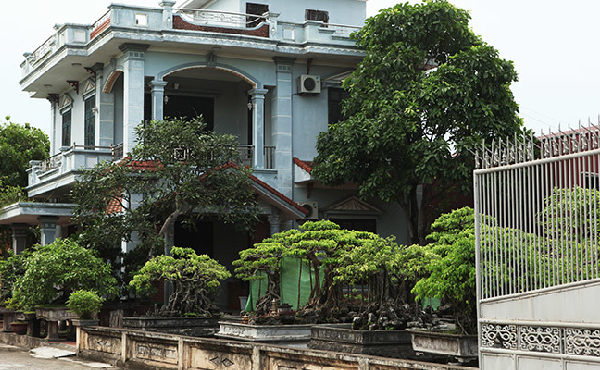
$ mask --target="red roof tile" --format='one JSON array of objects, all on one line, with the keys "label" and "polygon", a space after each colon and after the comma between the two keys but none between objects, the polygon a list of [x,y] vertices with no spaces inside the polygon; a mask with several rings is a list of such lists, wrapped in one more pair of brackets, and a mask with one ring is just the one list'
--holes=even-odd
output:
[{"label": "red roof tile", "polygon": [[303,161],[296,157],[294,157],[293,160],[296,165],[310,174],[314,165],[315,164],[311,161]]},{"label": "red roof tile", "polygon": [[[267,190],[267,191],[276,196],[280,198],[282,201],[296,209],[305,215],[308,215],[309,211],[288,197],[276,190],[268,184],[260,180],[254,175],[250,175],[250,179]],[[137,169],[141,169],[156,170],[156,165],[153,161],[149,161],[145,162],[134,161],[131,166]],[[220,167],[221,168],[227,168],[232,167],[239,168],[240,166],[234,163],[230,162]],[[309,172],[313,169],[306,164],[305,164],[306,168],[302,168]],[[295,158],[294,157],[294,161],[298,160],[302,163],[305,163]]]}]

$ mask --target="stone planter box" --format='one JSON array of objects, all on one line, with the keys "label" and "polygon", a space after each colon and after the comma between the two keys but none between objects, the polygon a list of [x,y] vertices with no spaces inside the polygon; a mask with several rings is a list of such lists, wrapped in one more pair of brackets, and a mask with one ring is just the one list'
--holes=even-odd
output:
[{"label": "stone planter box", "polygon": [[228,321],[219,321],[220,330],[214,335],[220,338],[224,338],[252,342],[262,342],[293,346],[297,347],[306,348],[310,337],[311,329],[312,325],[259,325],[243,324],[238,322]]},{"label": "stone planter box", "polygon": [[416,357],[411,344],[411,334],[405,330],[353,330],[351,324],[322,324],[320,325],[314,325],[311,330],[311,337],[307,348],[325,350],[337,352],[357,354],[364,354],[400,358],[414,358]]},{"label": "stone planter box", "polygon": [[412,343],[413,349],[417,352],[421,352],[442,355],[446,355],[456,357],[459,362],[466,362],[478,358],[478,337],[475,335],[463,335],[423,330],[409,330],[412,337]]},{"label": "stone planter box", "polygon": [[219,329],[219,318],[184,317],[123,317],[123,328],[161,332],[200,337],[206,337],[213,336]]}]

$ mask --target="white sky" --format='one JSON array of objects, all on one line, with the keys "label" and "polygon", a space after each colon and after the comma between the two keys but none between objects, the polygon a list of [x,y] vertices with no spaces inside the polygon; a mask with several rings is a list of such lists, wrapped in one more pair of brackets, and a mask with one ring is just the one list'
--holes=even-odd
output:
[{"label": "white sky", "polygon": [[[538,132],[558,129],[559,123],[562,130],[577,126],[580,119],[586,123],[589,116],[594,124],[598,121],[600,97],[600,75],[597,65],[600,49],[596,42],[599,33],[596,26],[600,12],[600,1],[588,0],[478,0],[449,0],[457,6],[469,10],[472,18],[471,25],[474,31],[499,50],[501,57],[513,60],[520,79],[512,88],[526,125]],[[16,1],[5,1],[2,5],[4,17],[0,23],[0,74],[2,85],[0,92],[0,118],[10,115],[13,122],[23,123],[27,122],[48,132],[50,119],[49,103],[44,99],[32,99],[19,88],[20,66],[23,52],[31,52],[53,33],[53,26],[57,23],[92,23],[105,12],[111,0],[31,0],[23,3]],[[392,6],[398,2],[394,0],[368,0],[367,5],[367,16],[375,15],[381,8]],[[158,0],[116,0],[113,2],[158,7]]]}]

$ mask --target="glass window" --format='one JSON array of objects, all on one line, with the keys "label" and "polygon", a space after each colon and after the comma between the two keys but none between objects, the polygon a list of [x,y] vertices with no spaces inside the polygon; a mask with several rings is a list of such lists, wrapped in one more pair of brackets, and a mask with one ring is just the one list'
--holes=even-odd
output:
[{"label": "glass window", "polygon": [[345,119],[345,117],[342,112],[342,100],[348,97],[348,92],[342,88],[330,87],[328,89],[328,123],[331,124],[336,123]]},{"label": "glass window", "polygon": [[93,109],[95,105],[95,97],[91,96],[85,100],[84,105],[84,145],[89,146],[95,146],[95,118]]},{"label": "glass window", "polygon": [[62,146],[70,146],[71,144],[71,110],[68,110],[62,114]]}]

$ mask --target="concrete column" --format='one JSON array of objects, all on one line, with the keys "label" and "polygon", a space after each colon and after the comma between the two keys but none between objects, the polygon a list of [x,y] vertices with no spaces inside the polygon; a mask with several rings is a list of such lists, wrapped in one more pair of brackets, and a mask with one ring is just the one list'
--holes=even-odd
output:
[{"label": "concrete column", "polygon": [[273,92],[272,96],[272,142],[275,147],[274,168],[278,170],[277,177],[277,190],[287,196],[293,198],[292,156],[292,122],[292,93],[293,95],[292,67],[295,59],[283,58],[274,58],[276,69],[276,87]]},{"label": "concrete column", "polygon": [[252,129],[253,131],[252,135],[254,148],[253,155],[253,167],[260,169],[264,168],[264,100],[268,90],[264,89],[252,89],[247,93],[251,96],[252,110]]},{"label": "concrete column", "polygon": [[270,228],[270,236],[281,231],[281,220],[280,211],[272,206],[271,213],[268,217]]},{"label": "concrete column", "polygon": [[172,0],[163,0],[159,2],[159,7],[160,5],[163,9],[162,16],[162,25],[163,29],[172,29],[172,22],[173,6],[175,5],[176,1]]},{"label": "concrete column", "polygon": [[114,142],[115,132],[114,124],[115,112],[115,102],[114,93],[105,93],[103,90],[105,73],[103,64],[97,62],[93,67],[96,74],[96,131],[98,134],[96,140],[98,146],[109,146],[117,143]]},{"label": "concrete column", "polygon": [[29,227],[27,224],[16,223],[11,225],[12,231],[12,246],[14,254],[21,254],[25,249],[27,247],[26,242],[27,234]]},{"label": "concrete column", "polygon": [[56,240],[57,232],[57,227],[56,223],[58,219],[57,217],[39,217],[38,220],[40,221],[41,241],[42,245],[50,244]]},{"label": "concrete column", "polygon": [[159,80],[154,80],[149,83],[152,87],[151,93],[152,95],[152,117],[151,115],[152,120],[162,120],[164,117],[163,109],[164,105],[164,89],[167,84],[167,82]]},{"label": "concrete column", "polygon": [[137,138],[134,132],[134,128],[142,122],[144,118],[144,103],[145,51],[149,45],[133,44],[128,44],[120,45],[120,50],[124,53],[123,58],[124,79],[123,96],[123,147],[124,153],[130,153],[136,142]]}]

